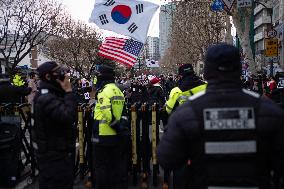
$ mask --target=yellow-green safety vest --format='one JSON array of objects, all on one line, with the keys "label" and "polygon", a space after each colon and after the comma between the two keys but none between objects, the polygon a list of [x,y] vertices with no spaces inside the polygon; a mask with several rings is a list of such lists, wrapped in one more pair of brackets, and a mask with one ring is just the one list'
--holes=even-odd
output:
[{"label": "yellow-green safety vest", "polygon": [[97,83],[97,77],[94,77],[93,80],[93,85],[95,86]]},{"label": "yellow-green safety vest", "polygon": [[175,106],[175,105],[178,100],[179,105],[180,105],[186,102],[190,96],[191,96],[199,92],[206,90],[207,84],[203,84],[201,85],[186,91],[181,91],[179,87],[176,87],[171,90],[169,98],[167,102],[166,103],[166,110],[168,114],[170,114]]},{"label": "yellow-green safety vest", "polygon": [[[95,108],[94,115],[94,119],[98,121],[99,121],[99,136],[104,136],[117,135],[116,131],[112,128],[110,126],[113,120],[117,120],[117,122],[121,118],[125,101],[124,95],[121,91],[114,83],[110,83],[110,84],[105,85],[105,87],[98,92],[97,99],[98,99]],[[111,117],[114,116],[114,119]]]},{"label": "yellow-green safety vest", "polygon": [[20,75],[16,74],[13,79],[13,85],[17,86],[21,86],[25,85],[25,83],[22,79]]}]

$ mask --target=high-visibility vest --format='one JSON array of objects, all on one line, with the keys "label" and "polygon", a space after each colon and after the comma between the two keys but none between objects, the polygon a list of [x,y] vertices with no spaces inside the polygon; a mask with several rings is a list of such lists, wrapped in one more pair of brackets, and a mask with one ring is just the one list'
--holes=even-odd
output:
[{"label": "high-visibility vest", "polygon": [[168,114],[170,114],[174,108],[177,101],[179,104],[180,105],[186,102],[190,96],[191,96],[197,93],[205,90],[207,86],[207,84],[203,84],[201,85],[186,91],[180,91],[182,90],[178,87],[173,88],[170,93],[170,95],[168,101],[166,103],[166,110]]},{"label": "high-visibility vest", "polygon": [[17,86],[21,86],[25,85],[25,83],[22,79],[20,75],[16,74],[13,79],[13,85]]},{"label": "high-visibility vest", "polygon": [[99,121],[99,136],[101,136],[116,135],[117,133],[110,125],[114,120],[119,121],[121,118],[124,106],[125,100],[124,96],[120,89],[113,83],[109,83],[111,84],[104,85],[106,86],[98,92],[97,99],[98,99],[95,108],[94,115],[94,119],[98,121]]}]

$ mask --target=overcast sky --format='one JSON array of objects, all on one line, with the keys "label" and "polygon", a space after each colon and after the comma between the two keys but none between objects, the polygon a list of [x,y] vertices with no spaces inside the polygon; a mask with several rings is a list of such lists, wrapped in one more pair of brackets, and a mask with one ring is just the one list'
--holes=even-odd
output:
[{"label": "overcast sky", "polygon": [[[65,5],[67,9],[75,19],[78,19],[83,21],[88,22],[90,16],[95,2],[95,0],[63,0],[63,4]],[[151,23],[150,26],[148,35],[153,36],[158,36],[159,34],[159,16],[158,11],[157,11],[153,18]],[[157,0],[150,0],[156,3],[159,3],[159,1]],[[110,35],[109,32],[106,32],[106,35]]]}]

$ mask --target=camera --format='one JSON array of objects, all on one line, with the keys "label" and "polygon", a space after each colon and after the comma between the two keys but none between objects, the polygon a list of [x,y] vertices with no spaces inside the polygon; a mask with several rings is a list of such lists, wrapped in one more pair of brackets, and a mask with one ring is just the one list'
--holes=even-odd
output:
[{"label": "camera", "polygon": [[58,77],[57,75],[57,79],[61,80],[62,82],[65,78],[66,74],[70,72],[70,69],[66,66],[64,65],[60,67],[60,68],[55,71],[55,73],[57,73]]}]

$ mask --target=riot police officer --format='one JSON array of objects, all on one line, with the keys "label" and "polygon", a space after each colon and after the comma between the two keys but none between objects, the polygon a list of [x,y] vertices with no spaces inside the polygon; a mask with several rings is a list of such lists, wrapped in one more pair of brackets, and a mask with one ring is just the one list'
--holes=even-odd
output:
[{"label": "riot police officer", "polygon": [[21,103],[22,99],[26,96],[29,95],[32,89],[30,87],[20,86],[16,86],[11,84],[9,76],[5,74],[1,74],[0,72],[0,103]]},{"label": "riot police officer", "polygon": [[[180,105],[181,105],[187,101],[188,97],[206,89],[207,84],[205,83],[198,77],[196,75],[191,64],[182,64],[178,69],[178,78],[179,76],[178,86],[174,88],[171,90],[169,98],[166,103],[166,111],[169,115]],[[173,183],[174,189],[183,189],[186,187],[186,183],[184,178],[188,173],[188,167],[185,163],[185,165],[181,167],[173,172]],[[164,179],[167,184],[169,176],[169,171],[165,171],[165,177]],[[165,123],[167,122],[166,120]]]},{"label": "riot police officer", "polygon": [[37,70],[39,74],[40,82],[39,91],[34,100],[34,115],[35,119],[34,136],[34,145],[39,168],[39,189],[73,189],[74,166],[75,136],[75,122],[77,118],[77,108],[76,99],[72,92],[71,84],[68,77],[65,76],[65,70],[55,62],[46,62],[39,66]]},{"label": "riot police officer", "polygon": [[164,135],[158,147],[158,159],[162,167],[174,169],[185,163],[189,158],[191,162],[190,176],[188,177],[190,189],[222,189],[226,188],[251,189],[265,189],[269,188],[271,170],[279,174],[283,174],[284,164],[284,134],[283,119],[284,115],[281,109],[269,99],[262,98],[256,93],[242,89],[240,80],[241,68],[239,51],[236,47],[226,44],[217,44],[208,49],[206,56],[204,72],[204,76],[208,83],[207,90],[190,97],[188,102],[178,108],[171,116],[168,123],[168,130]]},{"label": "riot police officer", "polygon": [[183,64],[183,65],[179,67],[178,72],[179,81],[178,82],[178,86],[174,88],[171,90],[169,98],[166,103],[166,110],[169,115],[176,107],[177,107],[187,101],[188,97],[206,89],[206,84],[197,77],[195,73],[191,64]]},{"label": "riot police officer", "polygon": [[127,147],[125,141],[127,140],[123,136],[127,126],[125,123],[125,117],[122,116],[125,100],[124,96],[120,89],[115,84],[115,73],[112,67],[105,65],[100,65],[96,73],[97,78],[96,91],[97,91],[96,98],[97,101],[94,112],[94,118],[95,122],[94,127],[94,149],[95,171],[95,189],[107,189],[111,188],[116,189],[127,188],[127,165],[128,158],[125,155],[123,147]]}]

